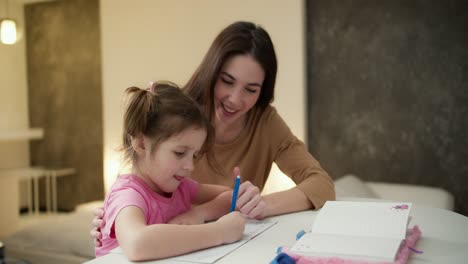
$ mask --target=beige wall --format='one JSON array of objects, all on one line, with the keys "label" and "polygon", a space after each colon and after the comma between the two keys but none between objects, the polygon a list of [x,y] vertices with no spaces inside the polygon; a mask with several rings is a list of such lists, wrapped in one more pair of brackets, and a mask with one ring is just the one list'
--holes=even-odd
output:
[{"label": "beige wall", "polygon": [[[22,130],[28,128],[29,124],[28,117],[26,68],[25,57],[25,39],[21,38],[15,45],[8,45],[0,44],[0,132],[7,132],[15,130]],[[18,219],[19,198],[19,185],[17,180],[9,177],[0,173],[0,237],[6,235],[14,230],[14,226]],[[29,145],[28,141],[4,141],[0,139],[0,170],[6,168],[29,166]],[[9,16],[17,21],[20,30],[19,34],[22,35],[22,27],[24,23],[22,8],[22,4],[14,1],[10,1],[9,11]],[[0,15],[5,16],[4,10],[0,10]]]},{"label": "beige wall", "polygon": [[[25,39],[21,38],[15,45],[8,45],[0,44],[0,131],[7,131],[24,129],[28,128],[27,82],[26,73],[25,48]],[[28,144],[21,142],[6,143],[0,140],[0,168],[23,165],[28,164],[29,160],[28,151]],[[22,4],[10,0],[9,11],[9,16],[16,20],[19,27],[21,36],[24,23]],[[6,15],[2,9],[0,15]]]},{"label": "beige wall", "polygon": [[[275,105],[292,130],[299,138],[304,139],[305,133],[305,94],[304,24],[303,1],[299,0],[290,1],[276,0],[241,0],[237,1],[215,0],[191,1],[147,0],[134,1],[130,0],[101,0],[101,29],[103,84],[104,136],[105,187],[107,191],[118,170],[119,155],[113,150],[120,144],[122,129],[121,95],[125,88],[132,85],[145,86],[149,80],[167,79],[182,85],[187,81],[201,60],[215,36],[223,28],[236,20],[247,20],[262,25],[270,34],[275,45],[279,63]],[[292,184],[282,182],[280,178],[275,178],[273,188],[279,187]],[[265,191],[269,191],[271,187],[266,187]]]}]

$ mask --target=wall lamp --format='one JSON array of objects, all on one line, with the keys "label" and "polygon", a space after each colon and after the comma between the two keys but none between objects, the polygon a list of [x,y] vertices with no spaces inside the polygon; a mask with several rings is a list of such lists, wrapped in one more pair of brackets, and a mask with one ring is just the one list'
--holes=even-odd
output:
[{"label": "wall lamp", "polygon": [[0,19],[0,39],[1,43],[9,45],[15,44],[17,40],[17,29],[15,20],[8,18],[8,14],[9,1],[7,0],[6,1],[6,15],[7,17],[5,18]]}]

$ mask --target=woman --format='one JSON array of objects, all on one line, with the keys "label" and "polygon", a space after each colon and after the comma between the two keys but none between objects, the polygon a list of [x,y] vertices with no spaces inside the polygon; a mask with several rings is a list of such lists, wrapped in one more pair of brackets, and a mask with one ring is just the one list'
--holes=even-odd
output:
[{"label": "woman", "polygon": [[[243,182],[239,191],[237,207],[241,213],[251,218],[259,219],[270,216],[322,207],[325,201],[335,199],[334,185],[329,175],[323,170],[318,162],[308,151],[304,143],[296,138],[271,104],[274,97],[274,90],[277,68],[277,62],[273,44],[267,32],[262,28],[250,22],[235,22],[224,29],[216,38],[195,73],[185,86],[184,91],[201,105],[215,128],[215,143],[212,149],[195,164],[193,178],[198,182],[233,186],[233,175],[241,175]],[[298,185],[288,190],[263,196],[259,193],[263,189],[274,161],[282,171]],[[102,225],[100,217],[104,211],[98,209],[93,224],[96,228],[91,231],[93,238],[99,238],[98,227]]]}]

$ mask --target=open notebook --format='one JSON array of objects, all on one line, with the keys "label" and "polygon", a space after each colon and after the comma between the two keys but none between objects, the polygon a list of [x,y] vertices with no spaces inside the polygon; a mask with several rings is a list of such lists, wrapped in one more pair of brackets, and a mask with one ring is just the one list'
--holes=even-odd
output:
[{"label": "open notebook", "polygon": [[319,212],[314,221],[311,231],[306,233],[291,247],[290,251],[293,253],[306,256],[335,257],[372,261],[384,261],[393,262],[395,259],[400,247],[406,236],[407,229],[410,218],[411,203],[365,202],[339,201],[328,201]]}]

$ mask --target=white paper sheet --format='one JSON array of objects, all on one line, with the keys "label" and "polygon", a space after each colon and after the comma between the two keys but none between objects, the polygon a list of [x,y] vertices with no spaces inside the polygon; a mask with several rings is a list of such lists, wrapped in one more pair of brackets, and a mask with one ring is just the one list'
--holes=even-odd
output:
[{"label": "white paper sheet", "polygon": [[[267,221],[248,220],[246,224],[243,237],[240,241],[230,244],[223,245],[202,250],[175,257],[167,258],[171,260],[175,260],[183,262],[198,263],[208,264],[213,263],[236,249],[263,232],[278,222]],[[123,254],[122,248],[118,247],[110,252],[115,253]]]}]

